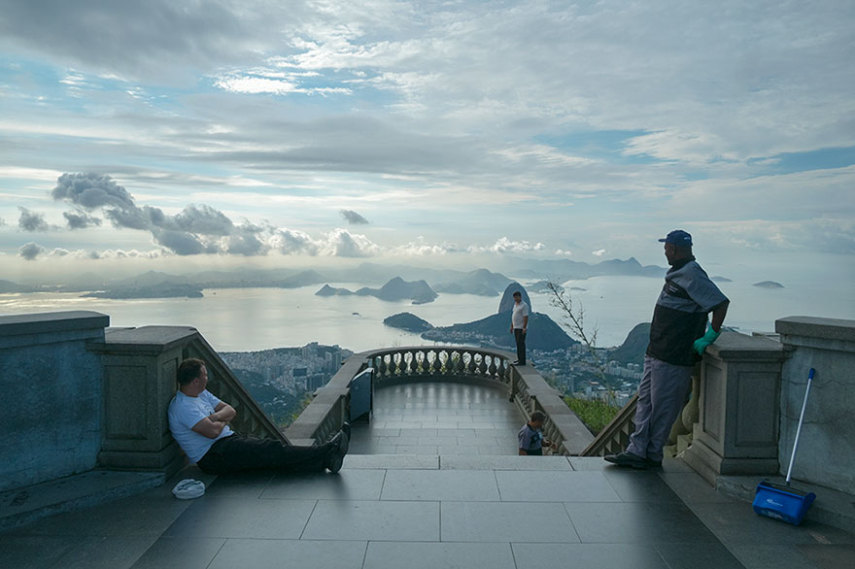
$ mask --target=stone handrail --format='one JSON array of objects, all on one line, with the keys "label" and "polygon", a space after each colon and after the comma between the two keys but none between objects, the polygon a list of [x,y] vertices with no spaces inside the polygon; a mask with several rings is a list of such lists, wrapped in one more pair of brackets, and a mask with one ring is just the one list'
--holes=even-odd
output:
[{"label": "stone handrail", "polygon": [[608,425],[603,428],[582,452],[581,456],[601,456],[618,453],[624,450],[628,444],[630,435],[634,428],[633,420],[638,396],[636,393],[620,410]]},{"label": "stone handrail", "polygon": [[262,438],[273,438],[287,444],[291,444],[279,428],[266,414],[219,355],[198,332],[184,348],[184,358],[193,357],[198,358],[206,362],[206,367],[209,373],[209,390],[222,400],[236,408],[237,414],[231,425],[240,433],[252,435]]},{"label": "stone handrail", "polygon": [[580,454],[589,444],[593,437],[578,417],[566,404],[560,394],[545,381],[542,376],[529,366],[519,366],[512,369],[512,387],[510,398],[528,420],[534,411],[542,411],[546,416],[543,428],[544,436],[557,446],[557,454],[574,456]]},{"label": "stone handrail", "polygon": [[137,328],[116,328],[107,330],[103,341],[89,345],[90,351],[100,354],[105,383],[103,439],[98,459],[101,466],[109,468],[162,470],[169,475],[181,467],[184,459],[169,431],[166,408],[177,390],[176,369],[183,359],[194,357],[204,360],[209,371],[209,389],[222,400],[236,408],[237,415],[232,424],[236,431],[264,438],[272,438],[288,443],[287,439],[265,414],[216,352],[195,328],[175,326],[146,326]]}]

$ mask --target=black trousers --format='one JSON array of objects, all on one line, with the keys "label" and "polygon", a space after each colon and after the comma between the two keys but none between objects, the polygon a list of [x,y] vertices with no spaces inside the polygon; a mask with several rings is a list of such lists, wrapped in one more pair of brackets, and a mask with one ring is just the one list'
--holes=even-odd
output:
[{"label": "black trousers", "polygon": [[329,444],[316,447],[303,447],[286,445],[276,440],[250,437],[235,434],[216,441],[205,455],[197,463],[201,470],[207,473],[218,474],[248,470],[269,469],[285,472],[314,472],[323,470],[326,466],[332,449]]},{"label": "black trousers", "polygon": [[517,359],[521,365],[526,364],[526,334],[523,330],[519,328],[514,328],[514,335],[516,343],[517,353]]}]

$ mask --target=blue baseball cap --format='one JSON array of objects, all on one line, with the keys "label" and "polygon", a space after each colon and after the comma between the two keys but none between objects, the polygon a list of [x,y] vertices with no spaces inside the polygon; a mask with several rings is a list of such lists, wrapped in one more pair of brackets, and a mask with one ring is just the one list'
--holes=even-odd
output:
[{"label": "blue baseball cap", "polygon": [[690,234],[683,230],[678,229],[673,231],[672,231],[664,238],[658,240],[661,242],[670,243],[682,247],[692,247],[692,238]]}]

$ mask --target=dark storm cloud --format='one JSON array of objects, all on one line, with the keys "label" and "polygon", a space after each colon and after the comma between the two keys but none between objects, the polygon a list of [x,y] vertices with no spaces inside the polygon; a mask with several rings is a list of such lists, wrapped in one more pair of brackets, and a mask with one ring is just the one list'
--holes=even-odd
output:
[{"label": "dark storm cloud", "polygon": [[33,260],[46,250],[43,247],[33,242],[31,242],[26,244],[19,248],[19,255],[27,260]]},{"label": "dark storm cloud", "polygon": [[56,200],[64,200],[88,210],[110,206],[122,209],[131,209],[136,208],[133,198],[129,192],[112,180],[110,176],[90,172],[88,173],[67,173],[60,176],[55,187],[52,192],[52,197]]},{"label": "dark storm cloud", "polygon": [[101,222],[101,219],[96,217],[90,216],[84,213],[63,212],[63,215],[66,219],[69,229],[84,229],[91,226],[100,226]]},{"label": "dark storm cloud", "polygon": [[43,214],[33,212],[23,207],[18,207],[21,212],[18,224],[20,229],[29,232],[43,232],[48,230],[49,226],[45,220]]},{"label": "dark storm cloud", "polygon": [[340,210],[341,214],[348,223],[353,224],[369,224],[369,221],[362,216],[356,212],[352,210]]}]

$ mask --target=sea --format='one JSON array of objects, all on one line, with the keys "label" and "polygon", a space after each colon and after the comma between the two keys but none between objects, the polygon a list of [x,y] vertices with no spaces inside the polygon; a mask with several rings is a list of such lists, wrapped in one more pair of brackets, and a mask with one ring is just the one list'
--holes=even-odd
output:
[{"label": "sea", "polygon": [[[202,298],[132,299],[126,300],[83,298],[80,293],[46,293],[0,294],[0,315],[80,310],[94,311],[108,315],[112,327],[139,327],[149,325],[173,325],[195,327],[217,351],[255,351],[273,348],[302,346],[315,341],[323,345],[335,345],[358,352],[378,348],[434,344],[414,334],[385,326],[382,322],[386,317],[403,312],[410,312],[436,326],[447,326],[481,319],[497,312],[500,297],[486,297],[467,294],[441,294],[434,302],[417,305],[406,302],[390,302],[371,297],[344,296],[320,297],[315,295],[321,284],[291,289],[269,288],[205,289]],[[775,320],[788,316],[814,316],[855,319],[855,288],[848,279],[827,280],[820,288],[810,277],[792,280],[782,288],[761,288],[747,281],[722,282],[718,284],[731,301],[725,325],[743,333],[774,332]],[[599,277],[562,283],[577,309],[583,309],[586,334],[590,337],[595,331],[597,347],[620,346],[633,326],[651,320],[654,304],[664,281],[658,278],[621,276],[617,277]],[[529,291],[533,311],[547,314],[560,324],[564,321],[562,312],[551,304],[549,294]],[[365,285],[354,283],[328,283],[332,286],[355,290]],[[518,279],[525,286],[533,283]]]}]

